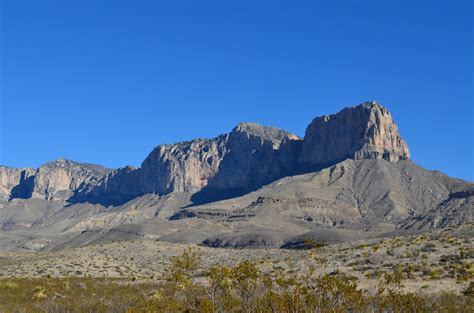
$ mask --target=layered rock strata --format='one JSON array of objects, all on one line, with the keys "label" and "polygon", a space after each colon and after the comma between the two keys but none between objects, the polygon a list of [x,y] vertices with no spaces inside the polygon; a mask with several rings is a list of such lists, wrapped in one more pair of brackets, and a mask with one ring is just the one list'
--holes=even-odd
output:
[{"label": "layered rock strata", "polygon": [[398,128],[388,110],[376,102],[366,102],[358,106],[346,108],[336,114],[317,117],[311,122],[306,131],[299,161],[300,164],[321,165],[328,165],[337,163],[345,159],[385,159],[392,162],[400,160],[410,160],[410,154],[406,143],[399,134]]}]

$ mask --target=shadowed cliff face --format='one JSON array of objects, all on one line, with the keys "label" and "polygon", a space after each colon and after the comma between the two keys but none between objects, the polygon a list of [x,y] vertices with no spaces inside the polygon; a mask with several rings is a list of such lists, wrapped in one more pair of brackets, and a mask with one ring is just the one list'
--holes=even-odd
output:
[{"label": "shadowed cliff face", "polygon": [[366,102],[358,106],[347,108],[334,115],[315,118],[307,128],[299,161],[300,164],[313,165],[331,165],[346,159],[385,159],[392,162],[411,159],[407,145],[400,135],[397,127],[387,109],[381,106],[376,102]]},{"label": "shadowed cliff face", "polygon": [[194,194],[192,200],[196,203],[201,203],[238,196],[257,189],[281,177],[319,170],[346,159],[383,159],[394,161],[409,159],[410,155],[406,144],[399,134],[398,129],[388,111],[376,102],[367,102],[358,106],[347,108],[334,115],[315,118],[307,128],[304,140],[288,132],[275,128],[252,123],[240,123],[229,133],[210,139],[197,139],[187,142],[160,145],[150,153],[139,168],[126,167],[112,171],[107,171],[101,167],[60,160],[48,163],[35,170],[31,169],[21,170],[2,168],[0,172],[2,176],[0,192],[3,198],[40,198],[50,200],[68,200],[72,202],[90,202],[110,205],[122,204],[133,198],[148,193],[163,195],[175,192]]},{"label": "shadowed cliff face", "polygon": [[[161,145],[152,152],[143,163],[141,169],[141,184],[144,192],[152,192],[163,194],[174,192],[183,192],[194,193],[209,187],[223,190],[244,189],[254,188],[275,179],[292,167],[299,151],[291,151],[283,147],[293,140],[299,141],[299,137],[276,128],[264,126],[253,123],[241,123],[234,128],[231,133],[219,136],[213,139],[199,139],[188,142],[169,145]],[[289,153],[293,152],[292,156],[281,156],[282,151]]]},{"label": "shadowed cliff face", "polygon": [[95,184],[101,177],[109,172],[109,170],[100,166],[87,164],[82,164],[63,159],[59,159],[45,164],[38,168],[35,174],[34,183],[34,187],[32,193],[32,197],[35,198],[50,200],[67,200],[76,192],[88,184]]},{"label": "shadowed cliff face", "polygon": [[111,171],[103,167],[95,165],[77,163],[69,160],[59,159],[45,164],[36,169],[14,169],[3,167],[0,168],[1,180],[0,193],[2,198],[8,199],[21,198],[26,199],[30,198],[63,201],[68,199],[82,188],[89,184],[95,184],[101,177]]},{"label": "shadowed cliff face", "polygon": [[139,171],[140,170],[130,166],[126,166],[112,171],[102,177],[95,182],[87,184],[73,194],[74,195],[67,201],[71,203],[79,203],[89,202],[95,204],[101,204],[106,206],[111,205],[119,205],[125,203],[133,198],[143,194],[141,190]]},{"label": "shadowed cliff face", "polygon": [[186,192],[193,193],[198,191],[208,184],[209,179],[211,178],[218,172],[220,164],[228,151],[227,143],[229,135],[222,135],[212,139],[197,139],[192,141],[166,145],[160,145],[152,151],[142,164],[140,176],[142,188],[142,192],[154,192],[160,194],[166,194],[172,192]]},{"label": "shadowed cliff face", "polygon": [[0,199],[21,198],[27,198],[31,197],[32,192],[33,188],[32,184],[32,180],[34,177],[35,170],[30,168],[19,169],[4,167],[0,167]]},{"label": "shadowed cliff face", "polygon": [[292,173],[300,151],[301,139],[293,134],[274,128],[251,123],[241,123],[235,127],[229,135],[227,145],[227,152],[221,163],[215,176],[210,179],[207,185],[199,192],[192,197],[194,203],[203,203],[238,196],[257,189],[265,184]]},{"label": "shadowed cliff face", "polygon": [[304,139],[277,128],[250,123],[240,123],[229,133],[213,138],[157,146],[144,160],[140,168],[128,167],[111,170],[98,166],[62,160],[50,162],[36,169],[15,169],[0,167],[0,236],[0,246],[33,247],[64,247],[111,240],[149,237],[172,242],[208,244],[214,246],[244,247],[258,245],[279,246],[296,238],[338,238],[342,241],[395,232],[417,231],[461,225],[473,220],[474,184],[451,178],[437,172],[424,170],[409,160],[410,153],[389,112],[376,102],[367,102],[358,106],[347,108],[334,115],[316,118],[308,127]]},{"label": "shadowed cliff face", "polygon": [[192,201],[207,202],[218,198],[235,196],[259,187],[264,184],[291,173],[299,154],[301,139],[292,134],[276,128],[264,126],[253,123],[240,123],[231,132],[211,139],[197,139],[192,141],[173,144],[160,145],[153,150],[144,161],[140,169],[125,168],[114,171],[105,176],[96,184],[86,187],[75,196],[72,201],[101,203],[106,204],[120,204],[134,197],[148,193],[154,193],[162,195],[177,192],[195,194]]}]

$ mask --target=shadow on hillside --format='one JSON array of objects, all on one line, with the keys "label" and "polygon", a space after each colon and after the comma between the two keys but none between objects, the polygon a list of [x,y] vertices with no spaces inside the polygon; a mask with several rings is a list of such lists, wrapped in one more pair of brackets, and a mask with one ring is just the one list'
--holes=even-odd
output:
[{"label": "shadow on hillside", "polygon": [[334,162],[334,163],[322,165],[300,164],[293,169],[287,170],[264,181],[251,185],[247,188],[243,187],[237,188],[228,188],[224,189],[215,187],[214,182],[219,178],[218,174],[209,180],[208,185],[196,193],[190,198],[193,204],[188,206],[188,207],[210,203],[212,202],[236,198],[257,190],[275,181],[285,177],[305,174],[319,171],[325,168],[332,166],[339,162]]},{"label": "shadow on hillside", "polygon": [[17,198],[22,199],[26,199],[31,198],[33,193],[35,176],[30,176],[26,178],[25,177],[25,173],[22,173],[19,184],[12,188],[10,196],[10,200],[13,199]]},{"label": "shadow on hillside", "polygon": [[130,195],[126,196],[119,194],[115,194],[109,193],[98,195],[84,194],[78,193],[73,196],[67,200],[70,205],[79,203],[83,203],[98,204],[104,206],[119,206],[124,204],[137,197],[142,196],[142,194]]},{"label": "shadow on hillside", "polygon": [[[229,173],[229,168],[233,164],[226,164],[226,159],[224,159],[217,174],[209,180],[208,184],[204,188],[192,195],[190,199],[192,203],[188,207],[205,204],[217,201],[225,200],[240,197],[257,190],[277,180],[285,177],[305,174],[318,171],[331,166],[332,166],[340,161],[329,164],[321,165],[302,164],[276,172],[270,173],[268,178],[263,179],[250,171],[250,176],[246,178],[246,186],[230,188],[221,188],[223,182]],[[142,196],[144,193],[137,192],[127,195],[117,192],[113,192],[97,193],[93,194],[85,192],[78,192],[67,201],[71,204],[84,203],[99,204],[105,206],[119,206],[124,204],[135,198]],[[228,167],[222,172],[222,166]]]}]

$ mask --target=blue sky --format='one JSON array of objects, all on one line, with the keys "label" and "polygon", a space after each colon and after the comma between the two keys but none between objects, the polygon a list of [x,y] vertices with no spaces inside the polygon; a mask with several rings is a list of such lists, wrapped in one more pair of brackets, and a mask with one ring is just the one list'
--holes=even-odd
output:
[{"label": "blue sky", "polygon": [[377,100],[392,112],[417,164],[468,180],[474,181],[473,63],[472,54],[473,10],[471,1],[326,1],[322,2],[272,1],[110,1],[0,1],[0,72],[1,134],[0,164],[16,167],[36,166],[59,157],[109,166],[139,165],[155,145],[201,137],[212,137],[231,130],[239,121],[251,121],[283,128],[302,136],[307,125],[316,116],[337,112],[345,106],[355,105],[366,100]]}]

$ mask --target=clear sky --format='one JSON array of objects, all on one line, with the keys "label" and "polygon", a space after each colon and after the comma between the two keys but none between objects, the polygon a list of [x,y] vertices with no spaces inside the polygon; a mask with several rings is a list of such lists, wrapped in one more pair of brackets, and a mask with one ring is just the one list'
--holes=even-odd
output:
[{"label": "clear sky", "polygon": [[61,157],[113,167],[139,165],[155,145],[201,137],[212,137],[231,130],[239,121],[251,121],[279,127],[303,136],[306,126],[316,116],[334,113],[346,106],[355,105],[367,100],[377,100],[392,112],[403,136],[407,140],[414,161],[421,166],[473,181],[474,176],[473,48],[473,12],[472,1],[256,1],[46,1],[0,0],[0,85],[1,89],[0,164],[15,167],[35,167],[47,161]]}]

